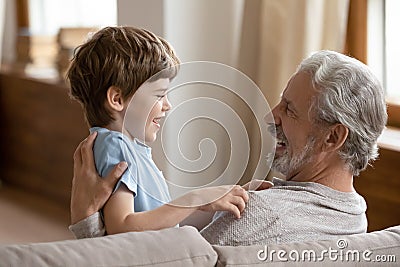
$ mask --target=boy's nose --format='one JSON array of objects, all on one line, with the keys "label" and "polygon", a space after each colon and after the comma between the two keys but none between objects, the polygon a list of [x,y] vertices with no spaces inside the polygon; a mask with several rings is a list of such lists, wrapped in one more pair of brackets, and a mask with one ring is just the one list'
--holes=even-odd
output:
[{"label": "boy's nose", "polygon": [[172,106],[170,102],[169,101],[167,96],[164,96],[163,101],[163,111],[167,111],[171,109]]}]

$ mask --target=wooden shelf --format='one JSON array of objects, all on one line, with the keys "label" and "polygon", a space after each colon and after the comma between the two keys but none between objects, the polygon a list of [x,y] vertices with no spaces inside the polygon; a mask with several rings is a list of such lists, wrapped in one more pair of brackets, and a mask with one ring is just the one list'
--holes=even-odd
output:
[{"label": "wooden shelf", "polygon": [[399,162],[400,156],[400,129],[391,127],[387,127],[378,141],[380,149],[380,155],[378,159],[355,179],[354,183],[356,189],[366,200],[368,208],[367,211],[368,223],[369,221],[368,231],[380,230],[390,226],[400,225],[400,166]]},{"label": "wooden shelf", "polygon": [[40,80],[27,76],[21,72],[2,69],[0,75],[1,127],[0,136],[2,161],[1,162],[1,179],[3,183],[45,196],[50,200],[58,202],[68,209],[70,200],[71,181],[73,173],[73,154],[77,145],[88,135],[88,128],[84,120],[84,116],[80,105],[71,99],[68,94],[68,89],[64,83],[53,80]]}]

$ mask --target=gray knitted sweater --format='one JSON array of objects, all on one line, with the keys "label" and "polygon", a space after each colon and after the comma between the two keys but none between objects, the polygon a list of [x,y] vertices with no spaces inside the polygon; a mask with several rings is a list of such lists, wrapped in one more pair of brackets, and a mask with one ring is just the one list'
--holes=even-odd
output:
[{"label": "gray knitted sweater", "polygon": [[202,236],[212,244],[234,246],[243,245],[285,243],[312,240],[336,239],[341,236],[366,232],[367,228],[366,209],[366,203],[362,196],[355,192],[340,192],[320,184],[311,182],[296,182],[274,179],[274,187],[262,191],[250,192],[249,201],[240,219],[235,219],[232,214],[223,212],[217,213],[213,221],[201,231]]}]

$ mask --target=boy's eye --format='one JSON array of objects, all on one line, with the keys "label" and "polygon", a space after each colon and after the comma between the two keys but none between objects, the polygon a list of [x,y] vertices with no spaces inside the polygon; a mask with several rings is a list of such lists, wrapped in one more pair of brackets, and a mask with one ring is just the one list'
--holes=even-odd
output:
[{"label": "boy's eye", "polygon": [[167,95],[156,95],[157,97],[161,99],[162,98],[166,96]]}]

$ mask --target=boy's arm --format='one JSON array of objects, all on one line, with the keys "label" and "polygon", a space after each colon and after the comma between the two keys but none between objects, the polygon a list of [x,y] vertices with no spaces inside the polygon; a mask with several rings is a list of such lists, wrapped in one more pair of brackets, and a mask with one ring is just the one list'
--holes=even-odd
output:
[{"label": "boy's arm", "polygon": [[240,186],[220,186],[194,190],[175,200],[156,209],[144,212],[133,212],[134,200],[132,192],[128,190],[125,185],[122,185],[110,198],[107,202],[103,210],[107,233],[112,234],[134,231],[157,230],[175,226],[187,217],[197,210],[210,211],[229,211],[239,218],[241,213],[244,209],[248,198],[247,192]]},{"label": "boy's arm", "polygon": [[98,132],[94,132],[79,144],[74,154],[74,173],[72,181],[71,202],[70,201],[71,223],[70,229],[76,238],[81,238],[102,236],[105,234],[103,221],[98,211],[101,209],[111,194],[115,184],[127,168],[127,164],[124,162],[117,164],[111,172],[104,179],[100,177],[95,168],[94,163],[92,147]]}]

